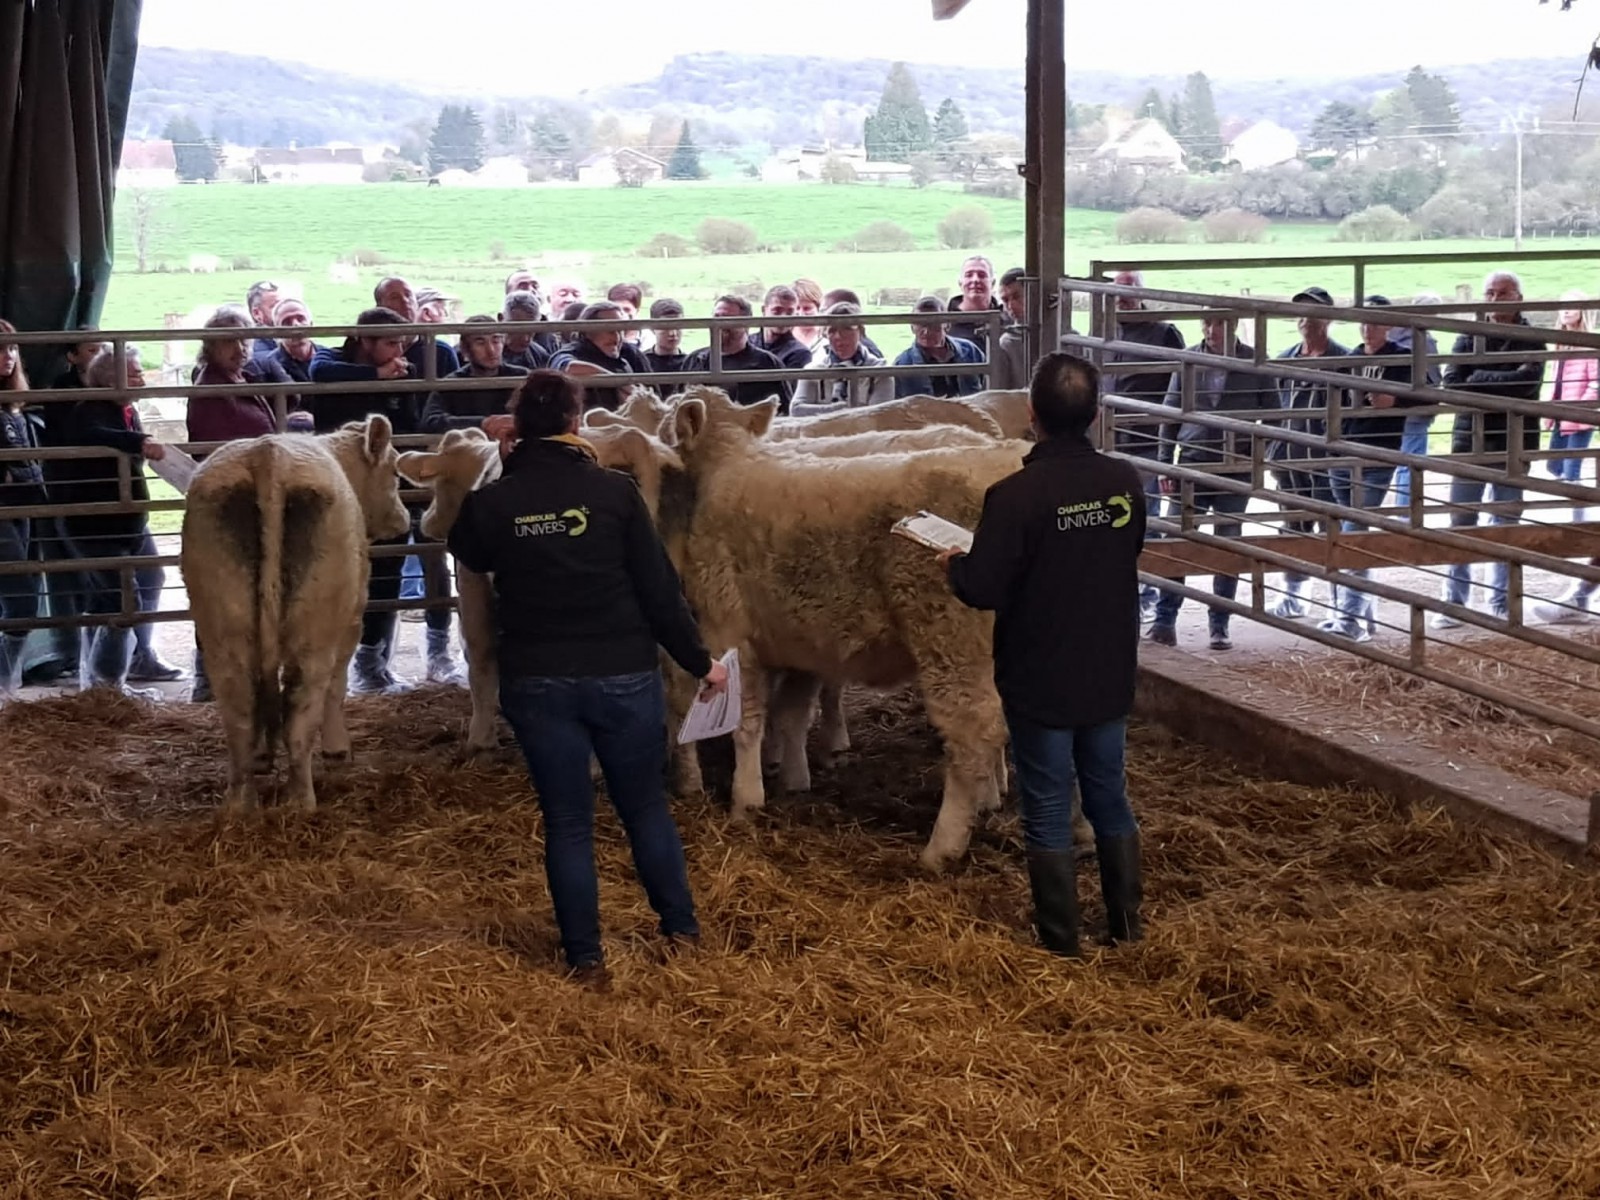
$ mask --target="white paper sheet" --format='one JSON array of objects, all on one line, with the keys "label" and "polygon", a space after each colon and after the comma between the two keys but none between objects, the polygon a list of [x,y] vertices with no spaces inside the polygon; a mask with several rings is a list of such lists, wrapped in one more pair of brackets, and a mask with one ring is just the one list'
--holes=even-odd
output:
[{"label": "white paper sheet", "polygon": [[728,671],[728,684],[726,690],[708,700],[696,699],[687,713],[678,736],[678,744],[685,744],[720,736],[731,732],[739,725],[742,715],[739,663],[737,649],[729,649],[720,660]]},{"label": "white paper sheet", "polygon": [[972,531],[924,510],[912,516],[904,518],[893,526],[893,532],[934,550],[941,551],[953,548],[965,552],[970,552],[974,536]]},{"label": "white paper sheet", "polygon": [[181,494],[186,494],[198,465],[195,459],[175,446],[164,444],[164,456],[158,460],[146,460],[154,473]]}]

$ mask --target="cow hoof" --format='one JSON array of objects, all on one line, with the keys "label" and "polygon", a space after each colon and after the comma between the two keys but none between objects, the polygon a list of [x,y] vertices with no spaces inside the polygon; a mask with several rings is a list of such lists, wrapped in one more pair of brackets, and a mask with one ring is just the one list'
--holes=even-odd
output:
[{"label": "cow hoof", "polygon": [[781,785],[784,791],[792,793],[804,793],[811,791],[811,779],[809,770],[799,771],[786,770],[780,776]]},{"label": "cow hoof", "polygon": [[919,857],[919,866],[925,871],[933,875],[942,875],[951,865],[952,860],[950,856],[940,853],[936,853],[930,848],[924,850]]},{"label": "cow hoof", "polygon": [[337,767],[350,764],[353,758],[352,751],[348,750],[323,751],[322,758],[325,765]]},{"label": "cow hoof", "polygon": [[763,810],[764,803],[743,803],[735,802],[730,811],[730,816],[733,821],[744,823],[752,820],[755,814]]}]

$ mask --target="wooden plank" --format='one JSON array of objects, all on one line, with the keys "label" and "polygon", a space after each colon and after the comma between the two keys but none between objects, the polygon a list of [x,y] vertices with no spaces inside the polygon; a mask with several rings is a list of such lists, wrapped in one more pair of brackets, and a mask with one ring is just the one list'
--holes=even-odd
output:
[{"label": "wooden plank", "polygon": [[[1374,532],[1339,534],[1335,540],[1299,535],[1253,535],[1235,539],[1241,543],[1258,546],[1329,570],[1378,569],[1396,566],[1445,565],[1480,562],[1494,557],[1493,547],[1506,546],[1563,558],[1584,559],[1600,556],[1600,521],[1549,526],[1521,525],[1458,527],[1450,531],[1484,544],[1480,553],[1396,533]],[[1142,571],[1168,578],[1205,574],[1245,574],[1257,560],[1229,549],[1174,539],[1153,538],[1147,542],[1139,564]]]}]

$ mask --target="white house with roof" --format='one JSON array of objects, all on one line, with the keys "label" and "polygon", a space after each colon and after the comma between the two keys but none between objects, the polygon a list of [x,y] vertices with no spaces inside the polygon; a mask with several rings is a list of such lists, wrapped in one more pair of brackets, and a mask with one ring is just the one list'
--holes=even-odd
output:
[{"label": "white house with roof", "polygon": [[1094,151],[1093,158],[1097,164],[1130,168],[1142,171],[1182,171],[1184,163],[1184,151],[1164,126],[1154,118],[1142,118],[1133,122],[1112,135]]},{"label": "white house with roof", "polygon": [[314,147],[310,148],[260,148],[254,155],[256,178],[267,182],[293,184],[358,184],[362,182],[365,163],[361,149],[356,147]]},{"label": "white house with roof", "polygon": [[1236,136],[1227,146],[1224,157],[1227,164],[1246,171],[1266,168],[1298,160],[1300,152],[1300,144],[1295,134],[1271,120],[1263,119],[1251,124]]},{"label": "white house with roof", "polygon": [[125,140],[116,176],[117,189],[132,189],[175,186],[179,182],[173,143],[165,139],[145,141]]},{"label": "white house with roof", "polygon": [[642,184],[660,181],[665,176],[666,164],[647,154],[629,147],[624,147],[593,154],[577,163],[577,183],[590,186],[617,186],[626,180]]}]

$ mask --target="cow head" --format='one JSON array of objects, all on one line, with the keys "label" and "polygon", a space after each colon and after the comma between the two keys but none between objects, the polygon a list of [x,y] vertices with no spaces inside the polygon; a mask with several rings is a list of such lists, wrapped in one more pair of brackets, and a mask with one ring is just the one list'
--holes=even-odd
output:
[{"label": "cow head", "polygon": [[723,389],[697,385],[688,388],[672,413],[671,425],[673,434],[671,441],[687,454],[693,453],[719,440],[719,435],[731,435],[735,440],[763,438],[770,428],[778,410],[778,399],[774,397],[755,405],[743,406],[734,403]]},{"label": "cow head", "polygon": [[392,441],[392,427],[386,417],[375,413],[363,421],[348,424],[326,437],[327,444],[342,468],[363,512],[368,539],[375,541],[396,538],[406,533],[410,526],[409,515],[399,497],[398,456]]},{"label": "cow head", "polygon": [[433,489],[433,499],[422,518],[421,529],[425,536],[439,540],[447,537],[468,494],[498,479],[503,471],[498,445],[480,429],[454,429],[447,432],[432,452],[409,452],[399,456],[398,469],[402,476],[416,485]]}]

